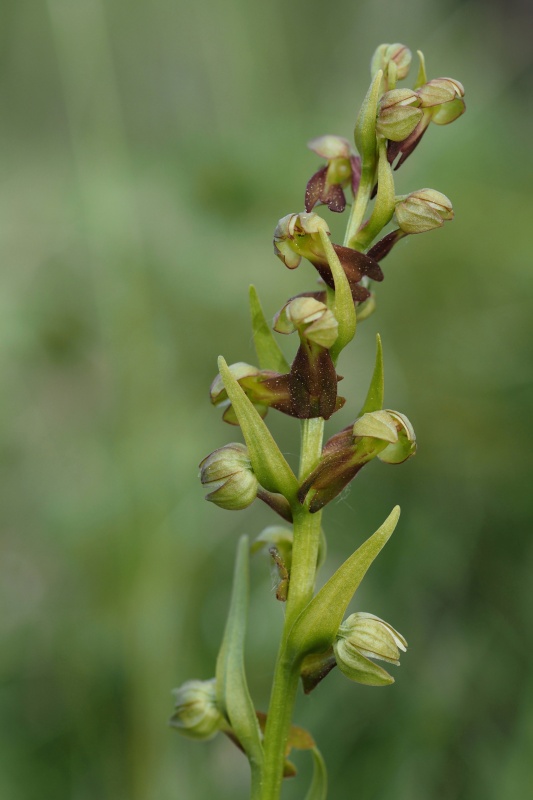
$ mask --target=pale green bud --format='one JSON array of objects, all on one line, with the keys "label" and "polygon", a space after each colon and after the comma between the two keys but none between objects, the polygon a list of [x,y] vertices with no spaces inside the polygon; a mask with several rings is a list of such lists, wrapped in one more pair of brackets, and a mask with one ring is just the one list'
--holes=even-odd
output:
[{"label": "pale green bud", "polygon": [[449,78],[439,78],[431,80],[419,88],[417,92],[422,109],[441,105],[464,97],[465,91],[463,86],[459,81]]},{"label": "pale green bud", "polygon": [[396,427],[398,438],[396,442],[390,444],[377,455],[378,459],[385,463],[392,464],[400,464],[415,455],[417,447],[416,440],[416,436],[413,428],[407,417],[399,412],[391,410],[387,410],[388,415],[392,418]]},{"label": "pale green bud", "polygon": [[425,232],[442,226],[445,220],[451,220],[454,216],[452,203],[444,194],[431,189],[422,189],[413,192],[399,201],[396,206],[395,213],[400,229],[406,233],[413,234]]},{"label": "pale green bud", "polygon": [[175,712],[170,721],[170,725],[187,737],[199,740],[207,740],[214,737],[224,723],[224,719],[217,707],[216,698],[216,679],[206,681],[194,680],[189,681],[173,691],[176,700],[175,705]]},{"label": "pale green bud", "polygon": [[210,490],[206,496],[207,500],[227,510],[240,510],[249,506],[257,496],[259,486],[258,481],[253,471],[246,446],[240,443],[232,443],[218,449],[205,458],[200,464],[200,476],[202,484]]},{"label": "pale green bud", "polygon": [[391,416],[390,412],[381,410],[383,411],[368,412],[357,419],[353,426],[352,430],[353,436],[360,437],[368,437],[395,444],[398,440],[398,434],[394,419]]},{"label": "pale green bud", "polygon": [[281,310],[274,320],[273,329],[280,333],[288,334],[298,330],[301,336],[324,348],[330,349],[338,337],[338,323],[333,314],[325,304],[312,297],[301,296],[290,300]]},{"label": "pale green bud", "polygon": [[394,62],[396,69],[396,76],[399,81],[408,75],[412,57],[411,51],[405,45],[398,43],[393,44],[383,44],[379,46],[374,53],[371,63],[371,70],[372,78],[381,69],[386,76],[390,62]]},{"label": "pale green bud", "polygon": [[417,107],[420,101],[416,92],[410,89],[396,89],[386,92],[382,97],[379,104],[376,128],[377,133],[390,141],[402,141],[409,136],[422,118],[423,112]]},{"label": "pale green bud", "polygon": [[378,686],[393,683],[394,679],[383,669],[369,659],[379,659],[395,665],[399,665],[400,651],[406,652],[407,643],[403,636],[387,623],[374,615],[362,612],[358,612],[349,616],[340,627],[333,646],[336,660],[340,670],[350,679],[362,684]]}]

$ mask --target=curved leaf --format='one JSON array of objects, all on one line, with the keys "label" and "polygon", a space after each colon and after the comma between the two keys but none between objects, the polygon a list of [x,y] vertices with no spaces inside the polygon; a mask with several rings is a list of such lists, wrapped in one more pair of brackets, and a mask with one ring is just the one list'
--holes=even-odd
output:
[{"label": "curved leaf", "polygon": [[251,314],[254,343],[256,352],[261,369],[271,370],[280,373],[284,374],[289,372],[290,366],[286,360],[278,344],[266,319],[255,287],[251,285],[249,291],[250,310]]},{"label": "curved leaf", "polygon": [[400,507],[396,506],[380,528],[347,559],[305,608],[296,620],[289,635],[287,647],[297,657],[302,657],[308,653],[325,651],[333,642],[344,617],[347,607],[368,569],[394,531],[400,514]]},{"label": "curved leaf", "polygon": [[307,794],[305,800],[326,800],[327,796],[327,772],[325,762],[318,748],[314,747],[312,751],[314,766],[312,782]]},{"label": "curved leaf", "polygon": [[249,591],[249,548],[247,536],[242,536],[238,545],[231,601],[223,639],[217,659],[216,671],[217,691],[217,702],[222,712],[227,717],[240,744],[246,753],[251,763],[257,766],[262,763],[263,757],[260,729],[246,679],[244,661],[244,644],[247,622]]}]

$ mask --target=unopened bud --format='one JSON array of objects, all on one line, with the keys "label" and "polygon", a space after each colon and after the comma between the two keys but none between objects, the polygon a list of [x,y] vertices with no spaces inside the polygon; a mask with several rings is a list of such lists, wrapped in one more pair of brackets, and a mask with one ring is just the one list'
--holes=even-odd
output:
[{"label": "unopened bud", "polygon": [[364,414],[353,424],[331,437],[324,447],[321,459],[318,465],[302,484],[298,492],[298,498],[301,503],[307,502],[311,513],[315,513],[336,497],[350,482],[364,466],[389,447],[398,444],[398,423],[395,412],[381,410]]},{"label": "unopened bud", "polygon": [[327,349],[331,348],[338,336],[338,323],[333,314],[325,304],[310,296],[300,296],[289,301],[275,317],[273,327],[278,333],[289,334],[296,330],[310,342]]},{"label": "unopened bud", "polygon": [[463,98],[465,93],[464,87],[459,81],[449,78],[438,78],[431,80],[419,88],[417,92],[420,102],[422,108],[437,106],[450,102],[458,98]]},{"label": "unopened bud", "polygon": [[207,681],[193,680],[187,682],[173,692],[176,700],[175,705],[175,712],[170,721],[170,725],[187,737],[199,740],[207,740],[213,738],[224,723],[223,717],[218,709],[216,702],[216,680],[212,679]]},{"label": "unopened bud", "polygon": [[249,506],[256,499],[259,483],[253,471],[246,446],[240,443],[232,443],[218,449],[205,458],[200,464],[200,476],[202,484],[210,490],[206,496],[207,500],[227,510],[240,510]]},{"label": "unopened bud", "polygon": [[376,75],[379,70],[383,71],[384,75],[387,75],[389,63],[394,62],[396,69],[396,77],[400,80],[404,78],[408,75],[412,57],[411,51],[405,45],[398,43],[392,44],[383,44],[379,46],[374,53],[371,63],[371,72],[372,76]]},{"label": "unopened bud", "polygon": [[451,201],[443,194],[431,189],[423,189],[413,192],[398,202],[395,211],[399,226],[404,233],[415,234],[425,232],[442,226],[445,220],[452,220],[454,215]]},{"label": "unopened bud", "polygon": [[391,410],[387,410],[387,414],[391,417],[395,425],[397,432],[397,441],[390,444],[377,455],[378,459],[385,463],[392,464],[400,464],[416,454],[417,445],[416,442],[416,436],[412,425],[406,416],[398,412]]},{"label": "unopened bud", "polygon": [[398,434],[395,426],[389,412],[385,411],[376,411],[363,414],[354,424],[352,430],[353,437],[368,437],[386,442],[393,443],[397,442]]},{"label": "unopened bud", "polygon": [[383,669],[369,659],[379,659],[395,665],[399,665],[400,651],[406,652],[407,643],[403,636],[387,623],[374,615],[362,612],[358,612],[349,616],[340,627],[333,646],[337,664],[342,672],[350,679],[362,684],[378,686],[393,683],[394,679]]},{"label": "unopened bud", "polygon": [[385,93],[380,100],[376,128],[377,133],[390,141],[402,141],[410,135],[422,118],[423,112],[417,107],[420,103],[417,93],[410,89],[395,89]]}]

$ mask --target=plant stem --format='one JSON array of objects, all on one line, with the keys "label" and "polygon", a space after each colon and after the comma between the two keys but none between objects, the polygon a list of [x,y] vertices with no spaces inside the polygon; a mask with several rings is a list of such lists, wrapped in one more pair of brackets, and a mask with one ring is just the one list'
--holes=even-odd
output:
[{"label": "plant stem", "polygon": [[345,246],[353,247],[357,234],[362,223],[374,184],[375,174],[375,166],[373,163],[370,167],[363,166],[359,188],[352,207],[345,235],[344,242]]},{"label": "plant stem", "polygon": [[[259,800],[277,800],[280,796],[286,746],[289,733],[300,675],[301,657],[290,656],[287,651],[287,641],[293,624],[313,596],[321,528],[321,511],[312,515],[306,507],[296,503],[293,509],[293,550],[289,589],[283,633],[276,664],[264,738],[264,757]],[[324,425],[322,417],[302,421],[299,480],[300,484],[316,466],[321,456]],[[352,208],[345,235],[344,244],[352,247],[365,215],[375,179],[375,163],[363,166],[359,189]],[[256,797],[252,787],[252,798]]]},{"label": "plant stem", "polygon": [[[294,531],[292,564],[288,598],[282,639],[277,659],[264,739],[264,759],[260,798],[264,800],[277,800],[280,794],[286,745],[291,723],[300,673],[300,659],[287,656],[286,643],[294,621],[312,598],[314,589],[321,524],[321,512],[311,515],[305,505],[294,509]],[[302,444],[300,460],[300,481],[316,466],[321,455],[324,421],[321,417],[302,421]]]}]

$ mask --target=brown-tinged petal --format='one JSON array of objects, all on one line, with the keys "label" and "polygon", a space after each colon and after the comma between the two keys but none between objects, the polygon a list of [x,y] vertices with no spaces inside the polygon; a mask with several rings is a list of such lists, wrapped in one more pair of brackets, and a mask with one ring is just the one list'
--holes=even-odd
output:
[{"label": "brown-tinged petal", "polygon": [[305,208],[308,213],[312,211],[315,206],[321,202],[324,193],[327,170],[327,166],[320,169],[311,177],[306,186],[305,199]]},{"label": "brown-tinged petal", "polygon": [[[289,384],[294,415],[302,419],[320,417],[327,419],[337,410],[337,385],[338,377],[330,354],[327,349],[316,347],[306,347],[303,343],[299,348],[291,368]],[[345,403],[342,397],[342,405]]]},{"label": "brown-tinged petal", "polygon": [[379,262],[388,255],[396,243],[408,234],[403,231],[398,229],[389,233],[375,244],[368,252],[369,256]]},{"label": "brown-tinged petal", "polygon": [[346,206],[346,201],[343,189],[340,184],[335,183],[330,185],[330,186],[323,196],[323,203],[326,204],[329,210],[336,213],[342,213]]}]

